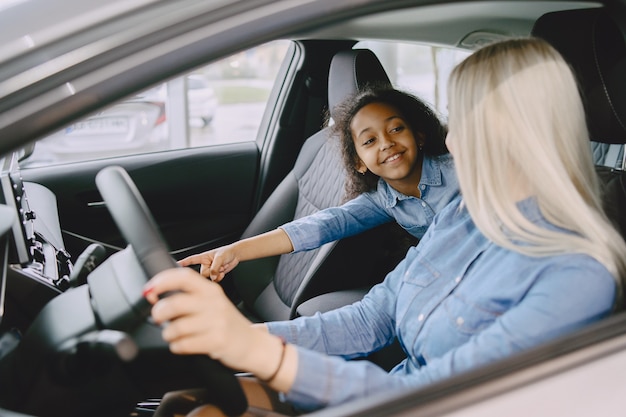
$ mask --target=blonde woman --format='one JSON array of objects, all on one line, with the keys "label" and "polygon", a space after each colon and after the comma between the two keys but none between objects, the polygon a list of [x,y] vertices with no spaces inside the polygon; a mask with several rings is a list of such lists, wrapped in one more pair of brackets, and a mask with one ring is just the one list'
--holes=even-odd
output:
[{"label": "blonde woman", "polygon": [[[259,405],[263,396],[276,399],[272,392],[282,392],[286,401],[298,410],[318,409],[389,390],[420,387],[494,361],[554,339],[611,314],[621,299],[626,245],[602,212],[589,146],[583,109],[573,74],[560,55],[543,40],[521,38],[487,46],[466,59],[452,72],[449,88],[449,134],[446,142],[455,160],[462,198],[458,198],[436,215],[434,221],[417,247],[410,249],[404,261],[358,303],[316,316],[252,326],[223,295],[220,287],[185,267],[158,274],[146,287],[146,297],[154,304],[152,315],[156,323],[171,322],[162,332],[172,351],[179,354],[204,353],[234,368],[251,372],[264,383],[261,397],[251,396],[250,404]],[[382,348],[397,336],[408,357],[388,373],[369,362],[348,360]],[[179,289],[180,293],[158,301],[158,293]]]}]

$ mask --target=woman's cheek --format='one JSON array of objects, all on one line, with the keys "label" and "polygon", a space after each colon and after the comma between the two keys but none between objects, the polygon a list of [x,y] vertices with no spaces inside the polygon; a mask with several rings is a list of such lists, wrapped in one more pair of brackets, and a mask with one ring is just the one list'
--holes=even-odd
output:
[{"label": "woman's cheek", "polygon": [[455,156],[454,145],[454,141],[453,136],[448,133],[446,137],[445,142],[446,146],[454,158]]}]

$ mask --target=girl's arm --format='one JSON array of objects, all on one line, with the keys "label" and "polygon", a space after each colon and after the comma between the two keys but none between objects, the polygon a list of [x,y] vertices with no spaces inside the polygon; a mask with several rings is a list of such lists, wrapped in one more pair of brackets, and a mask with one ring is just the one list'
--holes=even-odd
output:
[{"label": "girl's arm", "polygon": [[327,243],[358,234],[394,219],[382,206],[377,200],[377,196],[371,192],[359,196],[338,207],[331,207],[293,221],[280,227],[285,231],[293,244],[294,252],[298,252],[315,249]]},{"label": "girl's arm", "polygon": [[226,274],[235,268],[238,262],[318,248],[323,244],[356,234],[392,220],[391,216],[376,202],[369,195],[362,195],[341,206],[325,209],[286,224],[275,230],[259,235],[241,240],[234,243],[184,258],[177,263],[182,266],[201,265],[200,274],[217,282],[222,280]]},{"label": "girl's arm", "polygon": [[282,229],[278,229],[259,235],[241,240],[231,244],[198,254],[187,257],[177,263],[182,266],[187,266],[201,264],[200,272],[203,276],[208,277],[217,282],[221,281],[225,275],[237,266],[239,262],[249,260],[289,253],[293,251],[293,246],[289,237]]}]

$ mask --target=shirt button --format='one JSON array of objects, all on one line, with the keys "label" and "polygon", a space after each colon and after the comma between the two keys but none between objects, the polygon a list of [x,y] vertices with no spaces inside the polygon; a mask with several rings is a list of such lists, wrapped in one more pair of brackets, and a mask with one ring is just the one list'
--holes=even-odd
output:
[{"label": "shirt button", "polygon": [[461,276],[457,276],[455,279],[455,283],[457,283],[457,284],[461,281],[462,277]]},{"label": "shirt button", "polygon": [[418,321],[420,321],[420,322],[424,320],[424,314],[420,314],[418,317]]},{"label": "shirt button", "polygon": [[423,190],[425,189],[425,185],[423,183],[421,186],[420,184],[420,189]]},{"label": "shirt button", "polygon": [[425,202],[421,202],[421,204],[424,208],[426,205],[426,203]]},{"label": "shirt button", "polygon": [[459,326],[463,325],[464,321],[465,320],[461,317],[458,317],[456,320],[457,325]]}]

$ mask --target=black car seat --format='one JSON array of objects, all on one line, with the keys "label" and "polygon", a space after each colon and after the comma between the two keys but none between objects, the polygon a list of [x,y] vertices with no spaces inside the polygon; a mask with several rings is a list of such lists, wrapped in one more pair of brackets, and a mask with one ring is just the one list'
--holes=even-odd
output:
[{"label": "black car seat", "polygon": [[[226,279],[231,279],[240,300],[240,307],[248,317],[255,321],[287,320],[296,316],[296,307],[303,301],[321,294],[340,291],[332,300],[334,306],[351,302],[359,298],[367,288],[383,279],[385,275],[400,259],[389,257],[389,247],[380,246],[391,243],[385,237],[391,224],[364,233],[358,236],[327,244],[316,250],[244,262],[232,271]],[[302,147],[293,169],[276,188],[263,205],[244,232],[242,238],[253,236],[273,229],[287,222],[329,207],[343,203],[345,174],[337,139],[330,136],[330,129],[326,127],[308,139]],[[369,83],[390,83],[388,76],[377,58],[370,50],[357,49],[338,52],[333,58],[329,69],[328,95],[332,118],[332,108],[346,97]]]},{"label": "black car seat", "polygon": [[[603,186],[603,199],[607,213],[623,236],[626,236],[626,181],[623,163],[623,146],[626,142],[626,44],[624,36],[620,28],[611,18],[608,11],[602,8],[550,12],[538,19],[531,34],[549,41],[570,64],[577,75],[585,105],[591,140],[597,144],[611,145],[602,147],[609,151],[595,165]],[[606,164],[606,157],[610,157],[611,162]],[[599,150],[597,145],[593,151]]]}]

